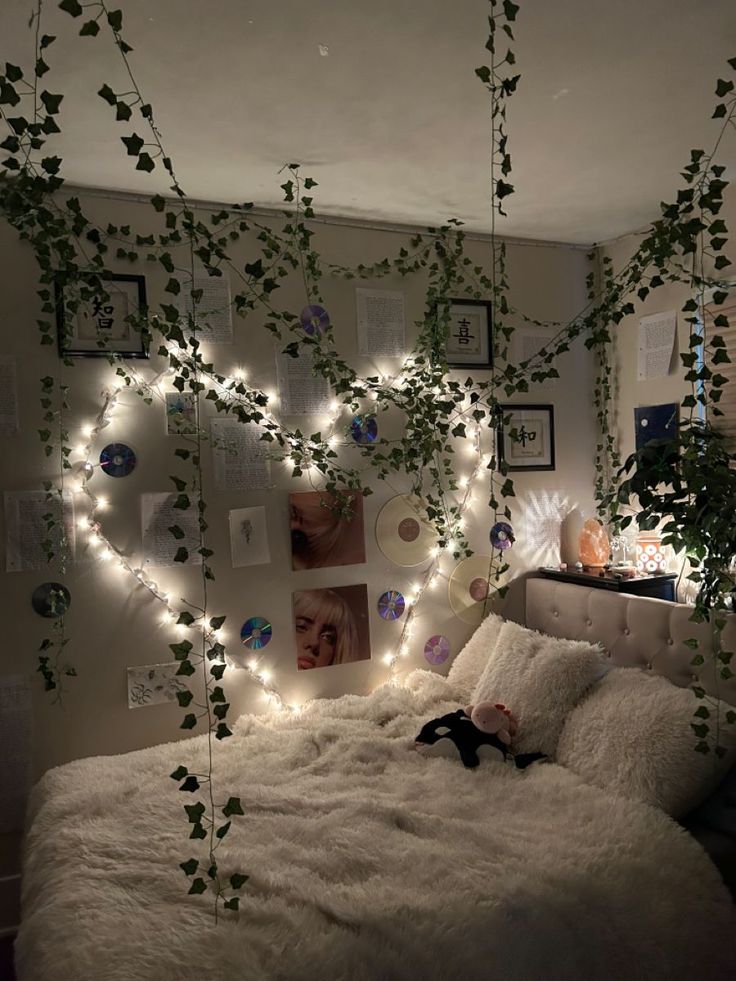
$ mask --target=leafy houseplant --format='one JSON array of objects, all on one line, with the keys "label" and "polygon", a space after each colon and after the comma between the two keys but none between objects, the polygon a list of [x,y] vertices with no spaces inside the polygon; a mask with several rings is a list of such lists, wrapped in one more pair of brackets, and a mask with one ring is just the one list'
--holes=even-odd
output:
[{"label": "leafy houseplant", "polygon": [[[620,473],[626,476],[618,491],[618,503],[626,504],[636,497],[640,508],[635,518],[640,530],[659,529],[663,543],[684,554],[690,565],[688,578],[698,586],[692,621],[712,623],[715,643],[714,679],[729,680],[734,673],[731,667],[733,652],[720,648],[720,634],[726,622],[723,611],[732,605],[732,595],[736,586],[732,564],[736,553],[736,456],[727,449],[724,436],[710,424],[693,418],[682,422],[678,437],[671,440],[653,440],[628,457]],[[705,704],[696,709],[697,721],[692,725],[700,741],[695,745],[698,752],[709,753],[710,713]],[[697,667],[705,664],[705,657],[697,651],[697,641],[687,642],[696,651],[691,663]],[[623,529],[634,520],[633,515],[618,520]],[[716,729],[715,753],[724,754]],[[702,688],[693,686],[699,699],[707,698]],[[736,713],[728,712],[727,721],[736,723]]]}]

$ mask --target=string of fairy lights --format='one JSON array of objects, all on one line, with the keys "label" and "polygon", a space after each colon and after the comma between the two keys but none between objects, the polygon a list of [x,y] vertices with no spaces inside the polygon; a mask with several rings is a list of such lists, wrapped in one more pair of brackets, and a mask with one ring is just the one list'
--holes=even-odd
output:
[{"label": "string of fairy lights", "polygon": [[[95,493],[89,484],[97,469],[90,458],[99,435],[111,422],[123,392],[131,389],[125,380],[116,378],[113,384],[102,391],[102,404],[94,421],[81,426],[80,440],[73,450],[78,458],[72,465],[72,492],[87,501],[87,514],[77,520],[77,529],[85,533],[94,556],[99,562],[115,562],[161,605],[161,624],[173,627],[181,637],[198,630],[207,643],[224,642],[223,630],[212,630],[204,616],[189,623],[179,622],[181,613],[172,603],[171,597],[146,570],[134,564],[103,530],[101,515],[110,505],[107,497]],[[451,554],[457,545],[451,537],[442,550],[437,544],[429,552],[429,565],[405,594],[407,611],[396,648],[385,653],[382,659],[389,669],[389,682],[397,683],[397,664],[409,655],[418,607],[426,591],[435,589],[442,577],[441,562],[444,554]],[[299,711],[303,706],[285,700],[272,680],[273,672],[256,656],[237,662],[223,654],[216,657],[228,667],[244,668],[272,707],[284,710]],[[477,424],[467,450],[475,459],[470,475],[460,477],[458,483],[462,496],[457,507],[457,528],[462,529],[466,512],[473,500],[473,486],[485,462],[481,441],[481,426]],[[127,376],[137,389],[164,399],[167,378],[175,371],[168,365],[146,381],[134,368],[126,368]],[[325,420],[327,427],[326,440],[332,448],[340,441],[335,428],[344,405],[333,400]],[[234,398],[233,388],[246,379],[245,369],[237,368],[231,377],[215,382],[223,398]],[[408,358],[395,376],[382,375],[380,380],[385,386],[401,385],[402,372],[412,365]],[[264,421],[280,426],[267,405],[262,411]],[[268,403],[276,402],[276,393],[267,391]],[[283,458],[285,463],[294,463],[288,452]]]}]

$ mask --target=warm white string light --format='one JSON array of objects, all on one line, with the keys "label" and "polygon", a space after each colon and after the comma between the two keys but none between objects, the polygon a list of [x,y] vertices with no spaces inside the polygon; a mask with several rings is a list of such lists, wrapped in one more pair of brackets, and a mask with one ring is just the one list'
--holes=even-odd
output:
[{"label": "warm white string light", "polygon": [[[191,630],[201,631],[207,643],[221,642],[222,632],[212,630],[202,616],[190,624],[178,623],[181,612],[171,605],[168,594],[141,568],[133,566],[126,557],[103,532],[97,513],[108,507],[107,499],[92,492],[88,484],[96,469],[89,459],[92,448],[101,431],[108,426],[119,403],[119,395],[127,386],[117,378],[111,387],[103,391],[103,404],[94,422],[82,424],[81,431],[82,440],[77,449],[82,459],[73,465],[77,475],[76,491],[86,496],[90,506],[88,516],[77,523],[80,530],[87,531],[89,543],[95,548],[95,555],[106,564],[114,560],[117,566],[128,573],[165,608],[159,620],[162,625],[175,627],[180,636]],[[436,545],[431,554],[432,561],[420,580],[409,589],[406,596],[408,610],[396,651],[385,653],[383,660],[390,670],[390,682],[394,684],[397,661],[408,656],[413,635],[416,610],[426,590],[435,588],[443,576],[440,567],[443,551]],[[252,658],[244,666],[250,677],[261,689],[268,703],[282,709],[298,712],[304,707],[297,703],[286,703],[272,682],[270,670],[261,668],[258,658]],[[462,531],[464,513],[472,500],[472,486],[485,460],[481,447],[481,430],[478,424],[469,451],[477,457],[471,475],[461,477],[458,483],[464,493],[459,505],[456,529]],[[223,382],[215,381],[223,397],[237,400],[237,394],[232,390],[246,378],[243,368],[236,368],[232,378],[225,378]],[[345,404],[333,400],[326,422],[329,427],[327,444],[334,447],[340,439],[334,430]],[[139,390],[155,391],[171,370],[169,365],[147,382],[131,369],[129,374]],[[395,377],[381,376],[381,383],[387,388],[403,386],[402,374],[413,367],[413,360],[408,357]],[[265,409],[263,418],[276,425],[280,425],[270,411]],[[457,545],[451,536],[445,547],[445,552],[453,550]],[[312,469],[301,443],[304,469]],[[264,392],[269,401],[276,401],[275,392]],[[231,658],[225,656],[220,663],[236,664]],[[292,448],[300,446],[299,440],[291,440]],[[294,460],[289,453],[286,459],[294,464]],[[377,401],[379,394],[372,392]]]}]

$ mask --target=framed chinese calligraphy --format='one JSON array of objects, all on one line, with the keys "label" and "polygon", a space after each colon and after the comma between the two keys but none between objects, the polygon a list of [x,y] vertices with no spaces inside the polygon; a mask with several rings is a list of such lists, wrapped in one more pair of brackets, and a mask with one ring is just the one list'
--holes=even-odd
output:
[{"label": "framed chinese calligraphy", "polygon": [[140,275],[112,274],[105,278],[105,294],[86,296],[79,303],[73,314],[69,311],[61,286],[56,286],[56,314],[59,350],[61,356],[105,356],[115,354],[128,358],[148,358],[144,334],[136,325],[139,314],[145,313],[146,301],[145,277]]},{"label": "framed chinese calligraphy", "polygon": [[500,459],[506,463],[509,471],[555,471],[554,416],[553,405],[515,405],[502,405],[503,420],[498,433],[498,451]]},{"label": "framed chinese calligraphy", "polygon": [[463,368],[469,366],[484,368],[492,368],[492,304],[488,301],[454,299],[450,301],[450,320],[446,343],[446,358],[448,366],[452,368]]}]

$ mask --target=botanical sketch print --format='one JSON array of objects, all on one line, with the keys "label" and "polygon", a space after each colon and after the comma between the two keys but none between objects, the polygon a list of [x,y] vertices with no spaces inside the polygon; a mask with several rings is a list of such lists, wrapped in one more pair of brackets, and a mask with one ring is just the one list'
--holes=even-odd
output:
[{"label": "botanical sketch print", "polygon": [[128,707],[132,709],[144,706],[177,701],[177,692],[184,691],[187,687],[183,677],[178,677],[179,662],[169,662],[160,664],[127,667],[128,690]]}]

